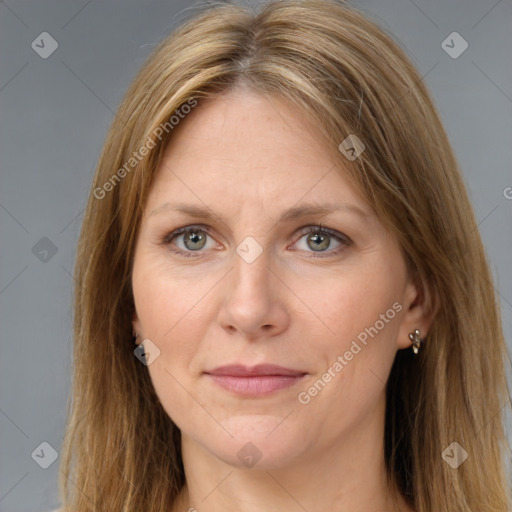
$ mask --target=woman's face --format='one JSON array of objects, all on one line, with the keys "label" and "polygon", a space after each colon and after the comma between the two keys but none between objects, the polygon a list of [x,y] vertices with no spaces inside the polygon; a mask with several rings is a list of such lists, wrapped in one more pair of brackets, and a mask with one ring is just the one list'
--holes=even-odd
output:
[{"label": "woman's face", "polygon": [[[150,355],[148,369],[162,406],[182,432],[183,438],[230,464],[271,468],[306,460],[369,429],[378,434],[383,422],[385,384],[397,350],[411,345],[407,334],[415,328],[424,329],[414,285],[408,279],[405,264],[396,241],[343,176],[343,169],[300,112],[277,99],[270,102],[250,92],[230,93],[199,106],[183,121],[167,149],[150,191],[136,246],[132,280],[136,312],[133,324]],[[314,233],[320,222],[323,231]]]}]

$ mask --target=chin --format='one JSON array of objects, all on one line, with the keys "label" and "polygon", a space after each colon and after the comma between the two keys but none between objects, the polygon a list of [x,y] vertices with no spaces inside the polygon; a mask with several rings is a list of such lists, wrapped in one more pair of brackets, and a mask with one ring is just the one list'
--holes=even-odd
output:
[{"label": "chin", "polygon": [[210,451],[227,464],[240,468],[267,470],[281,468],[293,463],[304,450],[304,434],[295,429],[291,417],[283,421],[283,417],[257,415],[259,416],[238,416],[222,422],[223,426],[234,438],[224,435],[215,445],[211,437],[205,445]]}]

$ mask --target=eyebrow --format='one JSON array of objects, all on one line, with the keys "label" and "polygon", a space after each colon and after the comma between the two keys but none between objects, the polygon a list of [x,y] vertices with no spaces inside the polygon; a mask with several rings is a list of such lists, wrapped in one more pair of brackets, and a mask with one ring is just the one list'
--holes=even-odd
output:
[{"label": "eyebrow", "polygon": [[[320,204],[306,204],[288,209],[280,217],[279,222],[288,221],[304,217],[311,216],[326,215],[333,212],[342,211],[359,216],[363,221],[368,221],[370,214],[360,208],[356,205],[343,203],[324,203]],[[217,219],[224,223],[229,221],[222,216],[213,213],[209,208],[197,205],[181,203],[174,203],[165,202],[154,209],[148,214],[151,216],[171,211],[185,214],[198,219]]]}]

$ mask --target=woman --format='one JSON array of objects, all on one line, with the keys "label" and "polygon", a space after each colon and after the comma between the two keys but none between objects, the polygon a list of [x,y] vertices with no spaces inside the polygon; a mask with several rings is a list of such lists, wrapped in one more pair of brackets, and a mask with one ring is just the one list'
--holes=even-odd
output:
[{"label": "woman", "polygon": [[490,272],[464,184],[441,122],[420,76],[392,38],[355,10],[332,1],[284,1],[269,3],[257,15],[232,5],[216,6],[190,20],[158,47],[130,87],[110,130],[93,182],[80,238],[76,265],[75,360],[72,409],[63,450],[61,489],[64,510],[184,511],[321,510],[436,512],[509,511],[510,502],[502,453],[507,446],[502,423],[503,408],[509,398],[504,369],[505,346]]}]

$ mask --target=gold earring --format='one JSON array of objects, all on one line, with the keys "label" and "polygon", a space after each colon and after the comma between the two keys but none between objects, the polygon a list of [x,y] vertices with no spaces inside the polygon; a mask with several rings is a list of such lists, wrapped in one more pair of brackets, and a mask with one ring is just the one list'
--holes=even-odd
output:
[{"label": "gold earring", "polygon": [[413,346],[412,346],[414,354],[418,354],[419,349],[423,340],[420,337],[420,332],[417,328],[411,333],[409,334],[409,338],[410,338],[413,344]]}]

